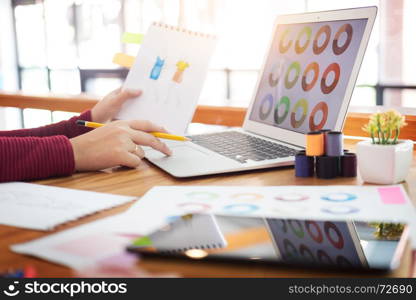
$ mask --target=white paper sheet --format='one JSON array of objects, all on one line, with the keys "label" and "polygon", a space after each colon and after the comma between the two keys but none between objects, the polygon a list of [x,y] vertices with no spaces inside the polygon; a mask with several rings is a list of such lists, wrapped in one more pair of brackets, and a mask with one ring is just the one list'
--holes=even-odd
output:
[{"label": "white paper sheet", "polygon": [[102,210],[107,209],[132,201],[136,197],[130,197],[85,191],[25,183],[14,182],[0,184],[0,224],[39,230],[49,230],[56,226]]},{"label": "white paper sheet", "polygon": [[122,119],[145,119],[165,127],[171,133],[183,135],[193,116],[208,69],[210,59],[216,43],[215,37],[187,31],[158,24],[150,26],[138,53],[136,60],[125,81],[124,88],[131,89],[140,89],[144,92],[139,98],[133,99],[124,104],[117,118]]}]

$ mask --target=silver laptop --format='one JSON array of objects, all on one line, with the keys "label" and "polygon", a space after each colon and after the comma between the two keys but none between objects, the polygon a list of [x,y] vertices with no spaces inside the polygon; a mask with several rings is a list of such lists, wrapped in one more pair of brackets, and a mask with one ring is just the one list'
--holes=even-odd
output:
[{"label": "silver laptop", "polygon": [[294,165],[294,154],[305,146],[305,136],[307,132],[325,129],[341,131],[344,123],[348,107],[377,12],[377,7],[360,8],[279,16],[276,21],[268,52],[265,58],[252,100],[246,114],[243,127],[214,133],[190,136],[191,142],[167,141],[168,146],[173,150],[173,155],[168,157],[152,149],[146,149],[146,159],[175,177],[188,177],[255,169]]}]

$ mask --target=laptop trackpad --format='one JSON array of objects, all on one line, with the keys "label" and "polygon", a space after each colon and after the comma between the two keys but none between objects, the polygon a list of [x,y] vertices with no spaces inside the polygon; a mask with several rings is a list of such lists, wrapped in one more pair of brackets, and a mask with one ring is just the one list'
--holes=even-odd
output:
[{"label": "laptop trackpad", "polygon": [[146,150],[146,158],[153,160],[166,159],[166,160],[174,158],[175,160],[184,161],[191,161],[195,164],[195,159],[202,159],[206,158],[210,155],[209,154],[192,147],[184,145],[185,146],[176,146],[171,148],[172,152],[173,152],[171,156],[170,157],[163,154],[155,150]]}]

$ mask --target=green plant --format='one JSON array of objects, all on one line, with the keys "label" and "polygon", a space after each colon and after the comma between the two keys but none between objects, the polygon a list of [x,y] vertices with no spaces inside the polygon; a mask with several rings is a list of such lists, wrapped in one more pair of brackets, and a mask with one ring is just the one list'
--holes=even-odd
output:
[{"label": "green plant", "polygon": [[371,115],[369,122],[362,129],[370,135],[373,144],[392,145],[397,144],[398,138],[399,137],[401,128],[407,125],[405,122],[405,117],[393,109],[385,112],[379,112]]},{"label": "green plant", "polygon": [[379,223],[373,222],[375,223],[370,223],[370,226],[374,227],[377,230],[372,234],[378,239],[396,239],[400,237],[404,229],[404,224],[396,223]]}]

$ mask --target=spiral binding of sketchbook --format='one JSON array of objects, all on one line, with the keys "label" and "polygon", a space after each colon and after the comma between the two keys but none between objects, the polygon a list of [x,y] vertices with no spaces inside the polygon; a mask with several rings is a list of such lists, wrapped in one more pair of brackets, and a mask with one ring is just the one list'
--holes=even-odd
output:
[{"label": "spiral binding of sketchbook", "polygon": [[205,33],[194,31],[192,31],[182,27],[170,25],[160,22],[154,22],[153,21],[152,26],[157,26],[168,30],[185,33],[192,36],[197,36],[203,38],[217,39],[216,35]]},{"label": "spiral binding of sketchbook", "polygon": [[163,252],[179,252],[191,249],[206,249],[225,248],[227,243],[216,221],[214,216],[201,214],[197,215],[190,215],[179,217],[174,221],[165,227],[147,237],[151,244],[143,246],[151,246]]}]

